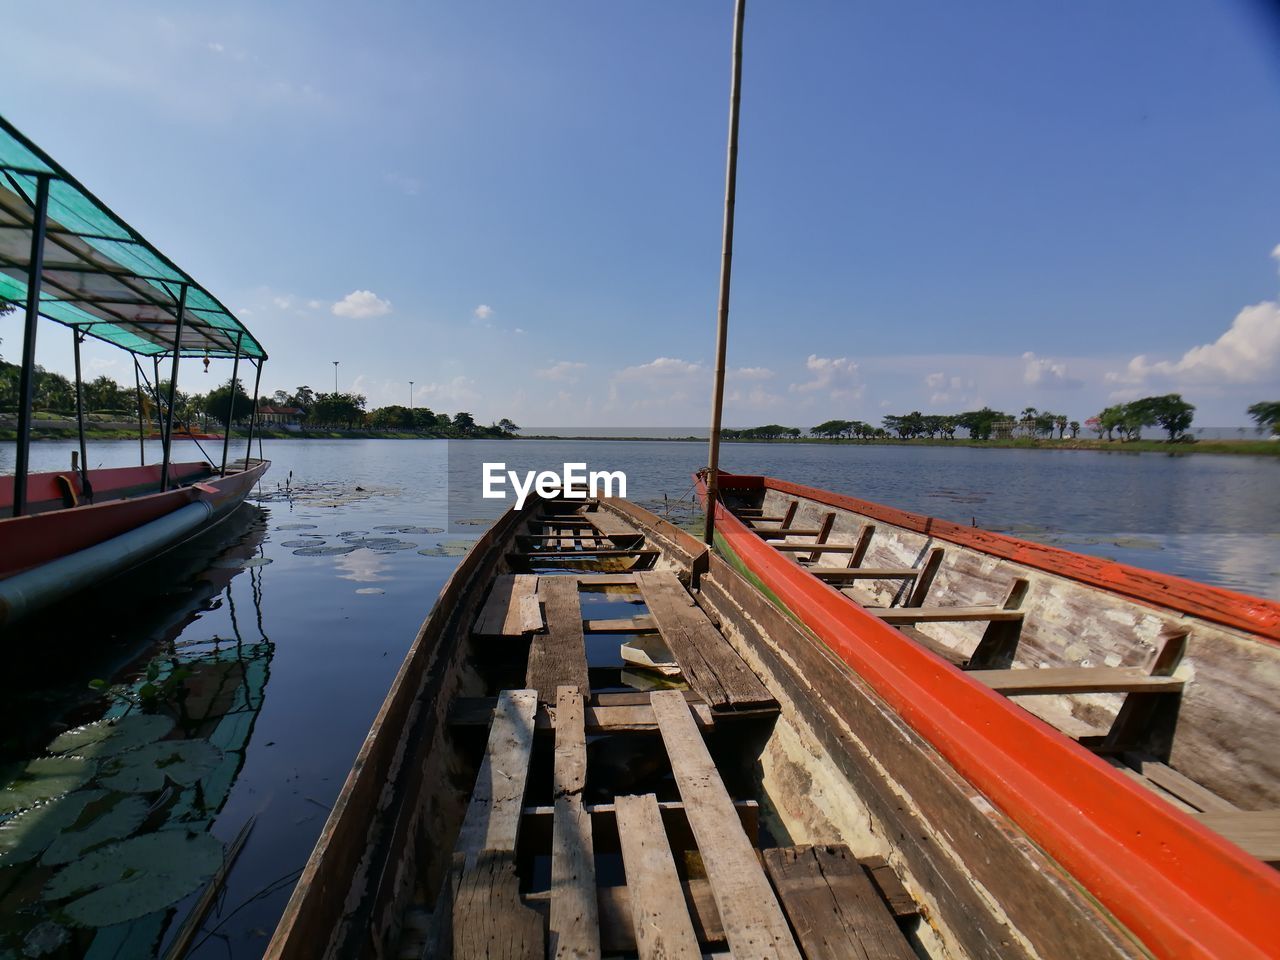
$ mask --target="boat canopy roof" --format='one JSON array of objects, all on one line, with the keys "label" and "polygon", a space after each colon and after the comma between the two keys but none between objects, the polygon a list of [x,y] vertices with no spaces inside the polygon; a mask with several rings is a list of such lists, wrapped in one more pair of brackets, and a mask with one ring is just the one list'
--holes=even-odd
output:
[{"label": "boat canopy roof", "polygon": [[[176,347],[182,356],[233,357],[237,351],[246,358],[266,359],[265,349],[225,306],[112,211],[0,115],[0,297],[23,305],[27,300],[38,184],[42,177],[49,181],[39,312],[43,316],[140,355],[171,354]],[[185,289],[185,310],[181,343],[175,345],[179,306]]]}]

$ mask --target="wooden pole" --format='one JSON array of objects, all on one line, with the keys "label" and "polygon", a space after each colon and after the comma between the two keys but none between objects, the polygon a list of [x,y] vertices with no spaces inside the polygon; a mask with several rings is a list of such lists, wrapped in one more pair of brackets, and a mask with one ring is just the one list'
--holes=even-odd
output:
[{"label": "wooden pole", "polygon": [[143,422],[144,412],[143,394],[141,388],[141,378],[139,361],[134,354],[136,405],[137,403],[138,434],[140,457],[140,466],[145,466],[145,438]]},{"label": "wooden pole", "polygon": [[718,468],[725,371],[733,244],[741,80],[743,26],[745,13],[745,0],[735,0],[731,90],[722,248],[722,259],[718,302],[716,358],[712,403],[712,416],[707,473],[707,493],[705,541],[709,545],[714,543],[715,510],[718,499]]},{"label": "wooden pole", "polygon": [[[245,460],[245,470],[249,470],[249,465],[255,428],[258,414],[258,397],[262,368],[265,358],[260,358],[256,363],[255,383]],[[261,459],[261,436],[259,436],[260,450]]]}]

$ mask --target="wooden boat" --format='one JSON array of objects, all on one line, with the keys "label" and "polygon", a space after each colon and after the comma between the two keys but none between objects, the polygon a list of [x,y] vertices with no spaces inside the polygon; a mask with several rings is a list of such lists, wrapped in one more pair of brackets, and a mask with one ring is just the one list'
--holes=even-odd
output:
[{"label": "wooden boat", "polygon": [[208,463],[170,464],[171,489],[161,492],[161,465],[86,471],[94,499],[82,502],[84,475],[79,471],[31,474],[28,479],[30,495],[25,515],[12,517],[13,476],[0,476],[0,611],[1,628],[76,591],[125,572],[204,531],[233,513],[270,465],[269,461],[251,460],[225,473]]},{"label": "wooden boat", "polygon": [[[1146,861],[1134,865],[1125,915],[1092,891],[1100,879],[1093,866],[1059,862],[912,727],[912,714],[895,706],[809,629],[780,609],[728,562],[684,531],[625,501],[533,501],[499,519],[463,558],[416,638],[369,733],[269,945],[267,957],[681,956],[822,957],[1261,957],[1275,954],[1272,923],[1280,893],[1273,871],[1169,807],[1181,830],[1202,834],[1210,852],[1187,857],[1182,836],[1162,836],[1159,818],[1142,823],[1149,849],[1169,844],[1163,870],[1214,867],[1202,876],[1154,879]],[[626,691],[612,647],[634,636],[657,633],[678,662],[688,690]],[[1089,754],[1122,802],[1155,796]],[[1098,859],[1121,851],[1094,830]],[[1088,818],[1076,817],[1060,828],[1085,831]]]},{"label": "wooden boat", "polygon": [[[716,526],[717,550],[858,672],[968,778],[1062,864],[1096,873],[1090,889],[1137,929],[1136,904],[1125,904],[1136,856],[1149,857],[1153,875],[1170,876],[1173,866],[1224,882],[1247,875],[1274,897],[1277,875],[1256,861],[1280,865],[1280,604],[768,477],[721,474]],[[1199,888],[1181,891],[1198,910],[1211,892]]]},{"label": "wooden boat", "polygon": [[[229,444],[224,437],[221,463],[172,463],[175,411],[181,357],[232,359],[231,380],[237,380],[241,358],[256,368],[255,395],[267,354],[251,333],[221,302],[146,240],[39,147],[0,116],[0,303],[24,307],[14,474],[0,478],[0,628],[79,589],[130,568],[219,521],[238,505],[270,464],[250,459],[257,407],[254,402],[243,466],[228,465]],[[134,362],[137,410],[152,404],[161,414],[162,464],[100,471],[88,469],[80,344],[89,336],[128,351]],[[29,471],[37,334],[41,318],[72,329],[79,447],[78,466],[67,472],[35,473]],[[161,396],[161,359],[168,364],[167,398]],[[140,459],[145,465],[145,445],[139,420]]]}]

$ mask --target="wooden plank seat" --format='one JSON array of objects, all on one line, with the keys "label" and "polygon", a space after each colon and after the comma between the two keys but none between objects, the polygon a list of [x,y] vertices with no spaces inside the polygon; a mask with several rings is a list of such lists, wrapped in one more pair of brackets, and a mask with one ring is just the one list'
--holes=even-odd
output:
[{"label": "wooden plank seat", "polygon": [[998,621],[1023,621],[1025,612],[1018,610],[1010,610],[1001,606],[987,605],[957,606],[909,607],[863,607],[867,612],[888,623],[895,624],[908,624],[938,622]]},{"label": "wooden plank seat", "polygon": [[541,702],[555,702],[557,687],[567,685],[583,690],[590,689],[577,579],[550,576],[541,579],[538,586],[539,595],[545,610],[547,631],[534,634],[531,641],[526,674],[526,687],[536,691]]},{"label": "wooden plank seat", "polygon": [[730,951],[737,960],[772,958],[799,960],[801,955],[794,942],[784,914],[763,871],[754,847],[740,826],[732,802],[686,702],[677,690],[652,693],[651,701],[671,766],[712,890]]},{"label": "wooden plank seat", "polygon": [[891,912],[862,867],[846,846],[833,844],[776,848],[764,850],[764,863],[807,960],[844,960],[848,958],[876,958],[880,960],[915,960],[916,956]]},{"label": "wooden plank seat", "polygon": [[777,704],[772,696],[685,589],[674,573],[666,571],[650,571],[635,574],[643,597],[667,647],[672,653],[689,685],[714,709],[750,707]]},{"label": "wooden plank seat", "polygon": [[624,518],[609,510],[603,509],[588,514],[589,522],[600,535],[613,541],[633,541],[643,537],[642,533]]},{"label": "wooden plank seat", "polygon": [[569,559],[578,560],[600,558],[627,557],[656,557],[661,553],[657,549],[641,548],[624,549],[616,548],[601,548],[585,549],[578,550],[561,550],[525,551],[508,553],[508,559],[517,562],[541,562],[553,559]]},{"label": "wooden plank seat", "polygon": [[968,676],[1007,696],[1085,693],[1179,693],[1185,683],[1180,678],[1150,675],[1141,668],[1131,667],[1052,667],[1042,668],[968,671]]},{"label": "wooden plank seat", "polygon": [[857,580],[888,579],[915,579],[922,573],[918,567],[883,567],[879,568],[863,567],[836,567],[812,566],[807,568],[810,573],[827,582],[841,582]]},{"label": "wooden plank seat", "polygon": [[[657,732],[657,725],[647,692],[596,692],[587,698],[584,707],[585,727],[590,734],[628,732]],[[700,725],[708,729],[717,723],[731,723],[775,717],[779,709],[776,703],[749,708],[744,706],[731,712],[713,713],[707,703],[693,690],[682,691]],[[450,726],[461,727],[488,726],[497,701],[492,697],[459,697],[451,701],[447,719]],[[555,713],[545,704],[539,706],[535,718],[535,731],[542,732],[554,730]]]},{"label": "wooden plank seat", "polygon": [[641,960],[665,960],[671,958],[698,960],[702,954],[655,795],[647,794],[638,796],[618,796],[615,802],[617,823],[628,889],[637,951]]},{"label": "wooden plank seat", "polygon": [[1154,757],[1136,752],[1121,753],[1119,760],[1140,779],[1162,794],[1175,799],[1183,806],[1194,812],[1229,813],[1237,811],[1238,807]]},{"label": "wooden plank seat", "polygon": [[773,527],[756,527],[752,529],[756,534],[767,540],[772,539],[780,539],[790,536],[818,536],[821,528]]},{"label": "wooden plank seat", "polygon": [[538,576],[530,574],[509,574],[496,577],[487,599],[473,627],[473,634],[480,636],[518,636],[539,630],[543,627],[542,613],[537,597]]},{"label": "wooden plank seat", "polygon": [[576,686],[560,686],[557,691],[553,791],[554,800],[548,956],[559,958],[598,958],[601,954],[597,911],[596,881],[591,819],[583,804],[583,793],[586,784],[587,760],[582,696]]},{"label": "wooden plank seat", "polygon": [[[598,913],[602,951],[612,954],[634,952],[638,950],[630,890],[627,885],[598,887],[597,892]],[[684,880],[680,885],[697,940],[707,948],[719,948],[725,945],[725,936],[709,883],[704,880]],[[535,891],[524,896],[525,903],[544,912],[549,912],[550,891]]]}]

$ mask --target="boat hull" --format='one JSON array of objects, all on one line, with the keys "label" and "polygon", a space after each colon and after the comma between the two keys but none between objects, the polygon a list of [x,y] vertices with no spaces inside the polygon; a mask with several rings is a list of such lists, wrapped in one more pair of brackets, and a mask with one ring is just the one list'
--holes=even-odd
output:
[{"label": "boat hull", "polygon": [[[1268,956],[1268,919],[1280,906],[1280,884],[1276,872],[1165,802],[1074,741],[879,619],[773,547],[720,503],[716,508],[716,547],[726,559],[843,660],[912,727],[1157,954],[1173,956]],[[1184,604],[1197,612],[1250,625],[1267,651],[1274,646],[1264,634],[1275,622],[1275,604],[1014,539],[895,511],[907,529],[952,542],[982,542],[1076,581],[1100,580],[1136,591],[1139,583],[1158,584],[1161,605]],[[766,477],[720,475],[721,497],[777,505],[782,496],[808,501],[797,516],[808,522],[828,506],[887,522],[889,508]],[[1156,602],[1149,592],[1142,602]]]},{"label": "boat hull", "polygon": [[[149,493],[0,520],[0,629],[84,588],[123,573],[211,527],[234,511],[271,464],[260,460],[225,476],[209,476],[207,464],[178,464],[174,476],[188,484],[163,492]],[[111,490],[144,488],[152,468],[130,468],[126,471],[95,471],[90,483],[101,477],[109,482]]]}]

